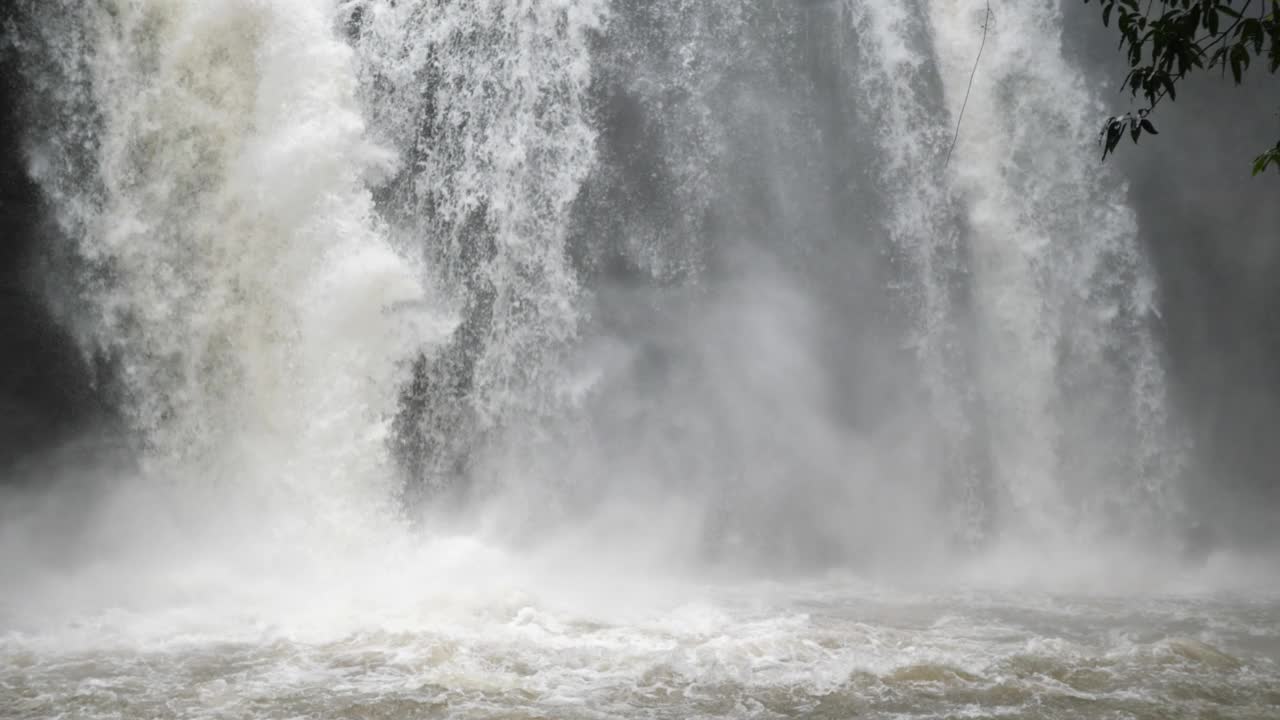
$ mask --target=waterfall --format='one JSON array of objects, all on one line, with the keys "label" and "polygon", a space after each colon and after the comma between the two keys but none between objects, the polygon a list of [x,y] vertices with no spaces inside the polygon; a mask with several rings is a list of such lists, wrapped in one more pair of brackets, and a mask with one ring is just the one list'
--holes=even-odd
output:
[{"label": "waterfall", "polygon": [[1158,527],[1176,515],[1179,457],[1154,330],[1156,293],[1121,181],[1095,163],[1097,101],[1061,48],[1059,11],[998,0],[952,162],[944,165],[986,19],[985,7],[971,2],[652,0],[109,0],[90,2],[26,2],[19,35],[34,103],[51,121],[31,134],[28,156],[67,242],[50,250],[68,281],[51,301],[97,363],[129,422],[147,475],[208,501],[225,496],[295,526],[351,538],[407,514],[429,527],[444,515],[479,514],[521,539],[624,503],[652,514],[675,503],[691,516],[689,537],[711,556],[838,564],[915,544],[925,548]]},{"label": "waterfall", "polygon": [[47,131],[32,138],[31,169],[51,197],[74,258],[60,302],[86,353],[98,360],[138,443],[145,476],[192,498],[193,513],[210,501],[232,513],[278,515],[272,531],[315,524],[354,537],[396,513],[394,472],[384,456],[391,415],[413,354],[445,337],[453,320],[444,312],[395,313],[397,304],[423,305],[432,295],[424,273],[392,247],[385,224],[375,216],[368,180],[391,171],[395,155],[369,141],[357,99],[353,53],[333,32],[332,8],[312,2],[157,2],[49,3],[33,10],[47,36],[29,35],[24,41],[44,44],[48,54],[29,70],[38,87],[63,89],[42,99],[55,104]]},{"label": "waterfall", "polygon": [[455,455],[474,451],[476,437],[506,423],[536,423],[555,410],[546,390],[561,346],[575,336],[579,322],[578,283],[565,248],[569,209],[594,158],[595,131],[587,116],[587,95],[591,78],[589,35],[604,20],[602,2],[557,3],[488,1],[447,3],[419,2],[354,2],[346,5],[362,59],[361,74],[376,133],[403,153],[401,173],[384,189],[398,231],[430,265],[442,284],[451,288],[464,320],[445,356],[421,365],[401,419],[401,455],[410,457],[410,470],[428,484],[448,484],[450,465],[467,460]]},{"label": "waterfall", "polygon": [[[984,396],[988,404],[995,472],[1011,506],[1040,533],[1061,529],[1064,514],[1086,523],[1142,525],[1138,517],[1162,520],[1177,511],[1173,487],[1182,453],[1168,414],[1165,381],[1153,332],[1157,309],[1152,274],[1139,247],[1134,212],[1124,204],[1125,186],[1094,161],[1089,144],[1103,109],[1062,51],[1059,8],[993,1],[987,44],[953,169],[955,186],[965,199],[971,232],[973,288],[977,302]],[[933,2],[929,9],[949,104],[955,113],[982,34],[975,31],[984,10],[958,2]]]}]

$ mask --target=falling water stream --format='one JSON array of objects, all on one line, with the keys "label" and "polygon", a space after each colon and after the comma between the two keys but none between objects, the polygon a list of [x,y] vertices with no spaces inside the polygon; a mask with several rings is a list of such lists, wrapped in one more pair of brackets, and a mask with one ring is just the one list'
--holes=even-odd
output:
[{"label": "falling water stream", "polygon": [[[28,84],[26,162],[50,209],[48,306],[74,337],[122,420],[109,457],[51,469],[47,487],[0,495],[0,715],[17,718],[817,717],[1268,718],[1280,714],[1280,595],[1266,566],[1186,539],[1197,514],[1184,500],[1188,449],[1166,386],[1158,337],[1158,293],[1120,177],[1096,164],[1097,95],[1064,51],[1054,3],[889,0],[27,0],[8,27]],[[958,134],[954,134],[979,45],[984,49]]]}]

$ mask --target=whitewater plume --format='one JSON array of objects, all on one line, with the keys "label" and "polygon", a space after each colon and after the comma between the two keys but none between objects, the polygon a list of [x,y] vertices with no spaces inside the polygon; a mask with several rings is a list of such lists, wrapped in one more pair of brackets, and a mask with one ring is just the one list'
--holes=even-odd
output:
[{"label": "whitewater plume", "polygon": [[[1012,511],[1035,532],[1051,532],[1083,526],[1126,534],[1148,530],[1178,514],[1176,485],[1184,452],[1170,419],[1163,372],[1153,332],[1156,317],[1153,275],[1137,243],[1134,212],[1124,204],[1125,186],[1086,152],[1102,110],[1062,51],[1060,9],[993,1],[981,75],[975,86],[953,164],[954,186],[966,202],[982,376],[996,481]],[[986,11],[957,2],[934,2],[929,7],[949,108],[958,113],[968,72],[983,36],[973,31]]]},{"label": "whitewater plume", "polygon": [[376,134],[404,153],[402,171],[381,189],[396,232],[429,263],[440,283],[450,289],[464,320],[442,357],[420,361],[399,419],[400,454],[417,482],[439,487],[458,480],[470,452],[480,451],[485,434],[506,424],[537,425],[557,409],[550,382],[559,354],[578,331],[579,285],[565,248],[569,209],[595,157],[595,131],[588,119],[587,95],[591,78],[589,35],[603,23],[605,4],[593,0],[579,3],[499,2],[361,2],[344,6],[361,60],[361,75]]},{"label": "whitewater plume", "polygon": [[27,3],[16,42],[25,48],[32,105],[55,120],[31,135],[29,161],[66,238],[54,267],[75,281],[50,296],[128,419],[144,471],[207,503],[228,493],[277,525],[350,538],[406,515],[428,530],[477,524],[521,544],[604,517],[635,545],[655,512],[682,519],[667,539],[699,558],[794,566],[846,565],[989,545],[1009,538],[1141,535],[1177,518],[1179,458],[1153,326],[1154,288],[1119,181],[1092,163],[1096,101],[1061,51],[1056,10],[994,2],[983,61],[950,164],[945,164],[987,11],[961,2],[582,2],[229,0],[211,3],[152,2]]},{"label": "whitewater plume", "polygon": [[49,194],[68,242],[60,272],[75,280],[55,297],[88,355],[97,359],[139,446],[143,474],[177,495],[189,495],[191,510],[214,502],[231,514],[302,513],[265,524],[267,532],[288,535],[291,528],[318,526],[330,534],[354,537],[396,515],[394,470],[384,457],[391,415],[413,356],[438,343],[453,321],[433,303],[414,313],[391,312],[398,302],[420,306],[432,296],[420,260],[397,253],[375,213],[366,180],[392,171],[396,157],[369,141],[356,97],[354,54],[333,32],[332,8],[309,2],[51,3],[29,7],[35,35],[19,39],[47,50],[29,71],[54,121],[31,141],[31,170]]}]

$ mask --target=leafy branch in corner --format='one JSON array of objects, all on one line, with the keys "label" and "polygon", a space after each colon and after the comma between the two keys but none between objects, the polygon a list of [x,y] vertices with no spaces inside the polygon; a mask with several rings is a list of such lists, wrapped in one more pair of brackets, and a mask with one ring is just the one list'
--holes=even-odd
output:
[{"label": "leafy branch in corner", "polygon": [[[1149,117],[1164,97],[1175,100],[1177,83],[1194,72],[1218,68],[1224,76],[1229,71],[1236,86],[1242,82],[1245,73],[1257,61],[1274,75],[1280,67],[1280,0],[1145,0],[1145,8],[1142,0],[1099,0],[1104,25],[1110,28],[1113,18],[1121,39],[1119,47],[1126,55],[1130,69],[1123,84],[1134,97],[1142,97],[1147,105],[1136,112],[1108,118],[1100,134],[1104,161],[1127,135],[1136,143],[1143,134],[1158,134]],[[1273,165],[1280,171],[1280,146],[1280,142],[1254,159],[1253,174],[1260,174]]]}]

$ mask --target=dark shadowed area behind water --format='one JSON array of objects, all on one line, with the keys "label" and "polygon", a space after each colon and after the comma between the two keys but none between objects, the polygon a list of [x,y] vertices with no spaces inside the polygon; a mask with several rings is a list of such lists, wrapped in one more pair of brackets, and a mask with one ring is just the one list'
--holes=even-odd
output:
[{"label": "dark shadowed area behind water", "polygon": [[[1255,178],[1249,172],[1252,158],[1280,139],[1280,85],[1274,76],[1252,72],[1241,87],[1233,87],[1228,77],[1196,76],[1185,82],[1176,102],[1163,102],[1155,116],[1161,135],[1145,139],[1139,147],[1127,143],[1109,163],[1123,169],[1131,184],[1128,196],[1138,213],[1142,237],[1158,274],[1161,290],[1161,336],[1167,350],[1175,392],[1192,429],[1196,450],[1194,500],[1224,532],[1263,546],[1274,542],[1275,512],[1280,503],[1280,485],[1274,470],[1280,462],[1280,447],[1272,439],[1280,418],[1280,284],[1274,281],[1280,266],[1280,176],[1274,172]],[[1098,96],[1107,112],[1119,114],[1133,107],[1129,94],[1120,88],[1126,67],[1113,32],[1099,27],[1100,7],[1068,0],[1062,4],[1065,14],[1064,41],[1093,81],[1109,88]]]}]

